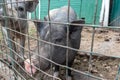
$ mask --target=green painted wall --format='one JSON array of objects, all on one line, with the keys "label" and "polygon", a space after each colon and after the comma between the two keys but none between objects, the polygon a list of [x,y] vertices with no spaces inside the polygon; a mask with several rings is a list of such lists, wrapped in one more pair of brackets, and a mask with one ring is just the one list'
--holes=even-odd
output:
[{"label": "green painted wall", "polygon": [[[94,20],[95,5],[96,0],[70,0],[70,4],[71,6],[76,12],[78,16],[78,18],[83,17],[85,17],[87,23],[92,24]],[[48,9],[48,0],[40,0],[40,5],[41,3],[40,7],[41,5],[40,14],[40,18],[43,19],[46,14],[47,16],[48,11],[47,13]],[[60,7],[68,4],[68,0],[50,0],[50,9],[59,8]],[[101,1],[103,0],[98,0],[97,15],[95,15],[96,17],[96,23],[98,23],[99,19],[100,10],[101,6]],[[37,13],[36,11],[37,15],[38,18],[38,10],[40,9],[37,9]],[[34,18],[34,15],[36,14],[32,14],[32,18]]]}]

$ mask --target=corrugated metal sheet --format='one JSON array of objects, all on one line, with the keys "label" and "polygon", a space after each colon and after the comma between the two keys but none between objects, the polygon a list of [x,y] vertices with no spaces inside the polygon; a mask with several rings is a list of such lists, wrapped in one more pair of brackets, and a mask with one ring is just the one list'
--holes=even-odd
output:
[{"label": "corrugated metal sheet", "polygon": [[[85,17],[87,23],[88,23],[92,24],[94,20],[95,5],[96,0],[70,0],[71,2],[70,1],[71,5],[70,3],[71,6],[76,12],[78,16],[78,18],[83,17]],[[40,0],[41,7],[40,12],[40,16],[42,20],[46,14],[47,16],[48,11],[47,13],[48,9],[48,0]],[[50,10],[51,9],[58,8],[65,5],[68,5],[68,0],[51,0],[50,4],[51,4]],[[96,22],[97,24],[99,21],[99,17],[101,5],[102,0],[98,0],[98,5],[97,9]],[[37,18],[38,16],[38,12],[39,12],[37,8]],[[32,17],[34,17],[33,15]]]}]

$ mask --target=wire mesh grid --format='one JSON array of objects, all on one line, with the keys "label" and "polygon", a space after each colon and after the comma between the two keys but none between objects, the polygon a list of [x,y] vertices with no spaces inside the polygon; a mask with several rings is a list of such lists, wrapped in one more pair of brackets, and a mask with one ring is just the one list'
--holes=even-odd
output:
[{"label": "wire mesh grid", "polygon": [[[95,0],[95,5],[94,16],[94,20],[93,24],[85,24],[71,23],[70,18],[70,8],[71,0],[65,0],[68,2],[67,7],[67,12],[66,16],[67,16],[65,23],[63,19],[63,21],[59,22],[52,20],[50,12],[50,8],[52,4],[50,0],[48,0],[48,16],[47,20],[38,20],[36,16],[36,11],[34,11],[35,20],[33,19],[27,19],[27,9],[29,13],[30,12],[33,12],[28,9],[33,9],[29,7],[32,6],[35,8],[38,3],[38,0],[7,0],[3,0],[2,4],[1,2],[3,13],[4,15],[0,16],[1,18],[1,34],[0,55],[0,79],[7,80],[43,80],[61,80],[68,79],[69,71],[70,70],[72,71],[73,79],[76,80],[103,80],[108,79],[100,73],[93,69],[96,64],[94,59],[97,54],[98,56],[99,54],[98,59],[101,55],[97,52],[94,52],[95,34],[97,29],[100,30],[100,29],[104,30],[113,29],[119,29],[120,27],[113,26],[105,27],[99,25],[95,25],[98,4],[98,0]],[[69,31],[71,25],[79,27],[79,26],[83,26],[83,30],[85,29],[89,31],[89,28],[91,32],[90,45],[90,50],[84,50],[70,46],[70,40],[69,36],[71,36]],[[64,42],[61,43],[63,44],[58,44],[54,42],[52,34],[53,34],[53,25],[59,25],[66,26],[66,31],[67,31]],[[62,48],[62,50],[61,51],[57,51],[57,56],[63,50],[66,57],[64,61],[65,61],[65,65],[64,65],[58,61],[53,60],[53,55],[52,55],[54,47],[52,46],[54,46],[58,48]],[[74,60],[73,67],[69,66],[69,57],[70,50],[77,52],[77,59]],[[48,33],[49,38],[47,40],[44,38],[48,36],[41,37],[42,33],[40,33],[39,27],[35,27],[38,26],[45,26],[40,24],[40,23],[47,24],[50,26],[43,31],[44,35],[46,33]],[[116,73],[114,73],[114,79],[119,80],[119,62],[120,60],[118,58],[118,64],[114,64],[117,68]],[[61,67],[61,69],[59,77],[55,76],[54,69],[54,65],[56,68],[56,65]],[[87,69],[85,70],[78,70],[82,67],[81,66],[82,65],[76,65],[78,67],[75,67],[75,63],[76,64],[81,64],[81,62],[85,63],[86,61],[87,65]],[[45,65],[50,65],[48,69],[44,70],[41,69],[47,67],[43,64],[48,63]],[[83,55],[79,53],[85,53],[84,57],[87,57],[87,60],[81,57]],[[44,31],[48,28],[49,32],[49,33]],[[59,43],[62,40],[58,39],[57,39]],[[63,58],[64,60],[63,56],[59,58],[62,60]],[[98,73],[100,75],[92,74],[94,73]],[[44,52],[42,48],[46,49]],[[28,63],[29,66],[25,67]],[[70,56],[71,59],[74,56]],[[103,63],[104,61],[104,57],[102,57],[103,59]],[[80,47],[82,43],[82,39],[81,42]],[[115,57],[115,59],[120,57]],[[35,62],[37,64],[32,64]],[[6,33],[5,33],[7,30],[7,36]],[[46,55],[41,55],[41,54],[45,54]],[[58,33],[58,37],[59,39],[59,35]],[[103,71],[105,67],[103,67]],[[102,49],[101,52],[99,53],[102,53]],[[47,45],[47,46],[44,45],[48,44]],[[109,67],[106,68],[109,69]],[[77,75],[77,77],[74,76]],[[82,66],[83,67],[86,65]],[[27,69],[30,68],[29,70]]]}]

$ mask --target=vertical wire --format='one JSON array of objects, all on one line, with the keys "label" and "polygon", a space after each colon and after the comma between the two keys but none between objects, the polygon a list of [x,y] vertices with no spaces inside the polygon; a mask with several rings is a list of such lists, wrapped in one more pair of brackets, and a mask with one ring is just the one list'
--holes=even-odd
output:
[{"label": "vertical wire", "polygon": [[[22,27],[21,26],[26,25],[25,27],[29,28],[27,27],[28,25],[27,25],[27,21],[26,20],[23,20],[25,24],[21,24],[22,23],[22,20],[20,19],[19,18],[21,18],[21,17],[19,17],[20,15],[18,11],[18,21],[17,21],[18,23],[17,24],[18,24],[18,27],[21,30],[18,32],[26,34],[26,32],[22,32]],[[21,48],[24,49],[26,47],[21,45],[21,41],[20,40],[22,40],[22,36],[25,36],[25,35],[21,34],[18,33],[20,35],[20,40],[19,40],[20,41],[19,43],[21,46],[18,45],[19,46],[20,52],[18,55],[20,55],[20,56],[22,55],[22,58],[24,59],[24,53],[25,51],[23,50],[21,51]],[[22,3],[25,4],[25,0],[24,1],[21,1],[21,2],[17,1],[17,7],[19,7],[18,3],[20,3],[20,4]],[[18,59],[21,58],[18,56],[19,58]],[[27,18],[27,16],[25,18]],[[23,53],[22,51],[24,51]],[[21,61],[21,59],[20,60]],[[25,11],[25,10],[24,10]],[[16,40],[17,41],[17,40]],[[25,44],[24,44],[25,45]],[[21,46],[22,46],[22,47]],[[23,48],[24,47],[24,48]],[[16,50],[17,51],[17,50]],[[23,54],[23,55],[22,54]]]},{"label": "vertical wire", "polygon": [[[14,40],[15,41],[14,44],[19,43],[20,45],[15,45],[16,48],[17,48],[15,52],[17,52],[18,54],[15,54],[17,56],[18,62],[20,60],[21,61],[22,59],[24,59],[24,52],[22,53],[21,49],[23,46],[21,45],[22,36],[25,36],[21,34],[20,33],[22,33],[22,30],[21,30],[21,22],[23,21],[19,19],[20,17],[19,17],[20,15],[18,11],[18,7],[20,6],[18,5],[19,3],[24,3],[24,1],[20,2],[17,0],[15,3],[17,8],[16,11],[17,10],[17,17],[19,18],[17,19],[17,23],[16,23],[14,28],[15,28],[15,31],[13,31],[15,35],[15,40]],[[20,36],[19,42],[17,41],[18,40],[16,37],[17,35],[16,34],[17,34],[17,32],[20,32],[20,33],[18,33]],[[17,26],[20,31],[18,31],[16,30],[16,28],[15,28]],[[21,59],[21,57],[18,56],[21,56],[21,54],[23,54],[22,56],[22,59]],[[24,24],[22,24],[23,26]],[[15,31],[17,31],[16,33]],[[16,24],[18,24],[16,25]],[[16,42],[16,43],[15,43]],[[21,45],[21,46],[20,46]],[[22,46],[22,47],[21,46]],[[17,61],[17,60],[16,60]],[[17,64],[17,63],[16,63]],[[19,66],[18,67],[19,67]]]},{"label": "vertical wire", "polygon": [[[2,50],[0,51],[0,55],[2,56],[2,59],[4,56],[3,56],[4,51],[2,47],[3,46],[2,44],[2,40],[0,41],[1,44],[0,44],[0,50]],[[3,26],[1,28],[2,35],[3,35],[3,31],[2,31],[2,28]],[[2,65],[2,62],[0,61],[1,64],[0,65]],[[2,66],[1,68],[4,67],[5,65]],[[4,40],[4,36],[2,36]],[[5,48],[6,46],[4,46]],[[5,71],[7,71],[6,69]],[[6,50],[7,51],[7,50]],[[7,52],[6,53],[7,53]],[[1,54],[2,54],[2,55]],[[3,71],[3,70],[2,71]]]},{"label": "vertical wire", "polygon": [[[13,6],[12,8],[13,5],[12,0],[9,1],[12,2],[7,4],[11,4],[11,11],[12,9],[13,10]],[[10,27],[14,27],[15,30],[15,26],[14,22],[10,22],[14,24]],[[13,32],[16,37],[16,33],[14,33],[14,31],[10,31]],[[13,11],[12,12],[12,16],[13,15]],[[17,40],[16,39],[16,41],[17,41]],[[13,51],[13,53],[14,53],[14,52]]]},{"label": "vertical wire", "polygon": [[[36,31],[37,35],[37,44],[38,50],[37,48],[38,55],[41,55],[40,50],[41,45],[39,41],[39,32]],[[39,70],[41,65],[40,64],[40,59],[41,57],[38,58],[39,64]],[[43,77],[41,75],[40,73],[40,77]]]},{"label": "vertical wire", "polygon": [[[39,41],[40,35],[39,37],[39,33],[40,32],[36,31],[37,35],[37,46],[38,50],[37,48],[38,55],[41,55],[40,48],[41,50],[40,46],[41,48],[41,43]],[[35,12],[35,19],[39,20],[37,19],[40,19],[40,2],[39,4],[38,9],[39,13],[38,11],[39,15],[38,13],[38,18],[37,18],[36,11]],[[41,66],[40,63],[41,57],[38,58],[39,64],[39,70]],[[40,79],[42,77],[41,73],[40,75]],[[37,23],[36,26],[38,26]],[[41,22],[40,21],[40,23],[41,23]],[[40,27],[41,27],[41,26],[40,25]]]},{"label": "vertical wire", "polygon": [[[89,70],[88,68],[89,72],[92,70],[92,59],[93,49],[94,43],[95,31],[95,27],[93,27],[92,37],[91,48],[90,56],[89,61]],[[95,24],[96,20],[97,9],[98,5],[98,0],[96,0],[95,5],[94,20],[93,24]]]},{"label": "vertical wire", "polygon": [[[40,37],[39,37],[39,32],[36,31],[36,34],[37,34],[37,47],[38,49],[37,49],[37,53],[38,55],[41,55],[40,48],[41,47],[41,44],[40,44],[39,39]],[[36,13],[36,9],[34,13],[35,13],[35,19],[37,19],[37,20],[40,19],[40,13],[38,12],[39,14],[38,15],[39,15],[39,17],[37,18],[37,15],[36,15],[37,13]],[[38,58],[38,61],[39,61],[39,69],[41,68],[41,65],[40,65],[41,63],[40,63],[41,57]],[[40,10],[40,5],[38,6],[38,10]],[[40,78],[39,79],[41,79],[42,75],[40,74]],[[36,25],[37,27],[38,25]],[[39,3],[40,4],[40,3]]]},{"label": "vertical wire", "polygon": [[[18,2],[15,3],[17,7],[18,7]],[[20,26],[18,21],[18,25],[19,27],[18,28],[20,29]],[[16,35],[17,33],[16,32],[14,33],[15,34],[15,36],[18,36]],[[18,48],[19,47],[19,45],[16,46],[16,48]],[[19,54],[17,55],[15,54],[17,56],[17,58],[19,58],[19,56],[18,56]],[[15,38],[15,40],[17,42],[17,38]],[[16,10],[18,11],[18,8]],[[15,26],[14,26],[14,29],[15,29]],[[17,52],[17,49],[16,49],[16,52]],[[21,30],[20,30],[21,33]],[[19,16],[19,14],[18,15]],[[14,32],[14,31],[13,31]],[[21,38],[21,37],[20,38]]]},{"label": "vertical wire", "polygon": [[[23,50],[26,47],[21,45],[21,40],[22,40],[23,36],[25,37],[25,35],[18,34],[20,35],[20,40],[19,40],[20,41],[19,43],[21,46],[19,46],[20,52],[19,52],[19,55],[22,55],[22,57],[24,59],[24,53],[25,51]],[[21,24],[22,23],[22,20],[20,19],[18,20],[18,25],[19,25],[20,33],[26,34],[24,32],[22,32],[22,26],[25,25],[25,27],[27,27],[26,25],[27,25],[26,23],[28,22],[26,20],[24,20],[26,22],[25,24]],[[20,2],[20,4],[22,3],[22,4],[26,4],[24,3],[25,2],[25,0],[21,2]],[[18,12],[18,16],[20,16],[19,12]],[[17,7],[19,7],[19,5]],[[23,53],[22,51],[24,51]],[[20,18],[20,17],[17,17]],[[19,20],[21,20],[19,21]],[[24,44],[25,45],[25,43]],[[20,60],[21,61],[21,59]],[[25,14],[25,13],[24,14]],[[27,29],[28,30],[28,29]],[[22,46],[22,47],[21,47]],[[24,48],[23,47],[24,47]],[[21,51],[22,50],[22,51]],[[18,59],[19,59],[19,58]]]},{"label": "vertical wire", "polygon": [[82,0],[79,1],[81,1],[80,8],[79,18],[81,18],[82,6]]},{"label": "vertical wire", "polygon": [[[27,28],[27,34],[25,35],[28,35],[27,38],[28,45],[27,43],[28,47],[29,53],[28,51],[30,63],[31,71],[32,72],[31,77],[33,75],[31,62],[31,57],[30,53],[31,55],[30,50],[30,43],[29,38],[30,40],[29,35],[29,28]],[[25,0],[24,0],[24,4],[25,4]],[[29,1],[28,0],[28,2],[29,2]]]},{"label": "vertical wire", "polygon": [[[4,2],[3,7],[4,11],[4,15],[6,15],[6,4],[5,0],[3,0],[3,4]],[[6,21],[7,19],[5,17],[5,22],[2,23],[6,25],[4,26],[1,27],[6,27],[7,23]],[[8,46],[10,46],[9,44]],[[4,35],[4,34],[3,33],[3,35]]]},{"label": "vertical wire", "polygon": [[[24,36],[24,39],[26,36],[25,36],[26,35],[26,32],[22,32],[22,26],[25,25],[24,27],[27,27],[27,30],[28,30],[28,24],[27,23],[28,23],[27,20],[23,20],[24,21],[24,24],[21,24],[22,23],[22,20],[20,20],[20,22],[18,21],[18,24],[19,24],[20,33],[24,33],[25,35],[20,34],[21,37],[20,38],[22,40],[23,36]],[[20,47],[20,50],[22,49],[22,51],[20,51],[19,55],[22,55],[23,60],[25,57],[24,57],[25,51],[24,51],[25,49],[24,49],[25,48],[25,42],[24,42],[24,46],[21,45],[21,41],[20,41],[20,44],[21,46],[19,46]],[[24,15],[28,13],[25,13],[26,9],[24,10]],[[25,4],[25,0],[23,2],[19,2]],[[25,18],[27,18],[27,16]],[[19,16],[21,16],[19,15]],[[19,7],[19,6],[18,6]],[[19,13],[18,13],[19,14]],[[22,46],[22,47],[21,46]],[[23,51],[23,52],[22,52]],[[21,60],[20,61],[21,61]]]},{"label": "vertical wire", "polygon": [[[24,23],[23,20],[21,20],[19,18],[21,18],[21,17],[19,17],[20,15],[18,11],[18,23],[17,24],[18,24],[18,27],[21,30],[19,31],[20,33],[18,33],[20,35],[20,40],[19,40],[19,43],[20,45],[18,45],[19,46],[20,53],[18,55],[20,55],[21,57],[18,56],[19,58],[18,59],[20,59],[20,62],[21,60],[25,60],[24,53],[25,53],[25,42],[24,42],[24,46],[21,45],[21,41],[23,36],[25,37],[25,40],[26,40],[26,35],[28,35],[26,33],[28,33],[28,23],[27,20],[24,20]],[[18,1],[17,3],[14,4],[17,4],[17,11],[19,6],[18,3],[22,4],[21,3],[25,5],[25,0],[24,0],[20,2]],[[21,26],[25,25],[25,28],[26,28],[25,32],[22,32],[22,27]],[[24,10],[24,15],[28,13],[25,12],[26,11],[26,8],[24,8],[25,10]],[[21,74],[21,78],[24,77],[23,74]],[[23,67],[21,65],[18,66],[20,68],[20,67]],[[23,18],[27,18],[27,15],[26,15],[26,17]],[[28,46],[29,50],[31,49]],[[24,24],[22,24],[22,21]],[[23,33],[23,34],[20,34],[20,33]],[[16,41],[17,41],[17,38],[16,38]],[[24,49],[21,51],[21,49]],[[25,34],[25,35],[22,35]],[[28,43],[29,44],[29,42]],[[22,59],[21,58],[22,57]],[[27,31],[27,32],[26,31]],[[23,54],[23,55],[22,55]],[[22,56],[21,55],[22,55]],[[18,63],[19,64],[19,63]],[[19,66],[20,66],[20,67]],[[19,74],[20,74],[20,73]]]},{"label": "vertical wire", "polygon": [[[20,45],[18,45],[20,50],[21,52],[18,54],[21,54],[19,55],[24,54],[22,56],[22,59],[21,58],[21,57],[19,57],[21,62],[21,60],[24,60],[25,60],[25,59],[24,55],[25,57],[25,43],[24,41],[24,46],[21,45],[21,41],[20,42],[19,41]],[[26,42],[26,36],[28,32],[28,22],[25,20],[24,24],[25,22],[25,28],[27,28],[27,30],[24,30],[27,32],[22,32],[26,35],[20,34],[21,37],[19,38],[22,39],[22,35],[23,37],[24,35],[25,39]],[[24,25],[20,23],[18,19],[18,21],[20,32],[21,33],[22,33],[21,29],[23,28],[20,26]],[[23,9],[25,9],[24,12],[25,14],[23,15],[25,15],[26,14],[26,16],[25,18],[27,18],[27,13],[26,13],[25,13],[26,10],[26,8]],[[24,74],[21,74],[21,80],[23,76],[25,79]],[[23,3],[25,6],[25,0],[21,2],[19,3]],[[22,67],[24,67],[20,65],[20,67],[18,65],[19,68]],[[18,5],[17,3],[17,7],[20,7]],[[21,48],[24,50],[21,51]],[[20,16],[19,14],[18,12],[18,16]],[[23,53],[20,53],[23,51],[24,51]],[[18,17],[18,18],[19,18],[20,17]],[[22,22],[22,21],[21,20],[21,22]],[[16,41],[17,41],[17,40],[16,39]],[[29,43],[29,42],[28,41],[28,43]],[[30,50],[30,49],[29,48],[29,50]],[[19,64],[19,63],[18,62],[18,64]],[[21,70],[21,72],[22,72],[22,71]],[[19,74],[20,74],[20,73],[19,72]]]},{"label": "vertical wire", "polygon": [[[16,73],[14,69],[15,65],[15,64],[14,60],[11,59],[11,62],[12,66],[11,66],[14,71],[14,75]],[[8,40],[8,47],[10,47],[10,49],[13,49],[12,42],[11,40]],[[3,6],[4,10],[4,15],[8,14],[7,13],[7,12],[6,8],[8,3],[7,4]],[[8,19],[5,18],[5,27],[8,27]],[[10,50],[10,54],[11,58],[15,58],[14,57],[14,55],[12,50]],[[11,31],[7,30],[8,34],[8,38],[10,39],[11,35],[10,36],[10,32]],[[6,3],[5,0],[4,1],[4,3]],[[16,76],[15,79],[16,80],[17,80]]]},{"label": "vertical wire", "polygon": [[[2,59],[5,59],[4,58],[8,60],[8,56],[7,58],[8,54],[7,55],[8,51],[7,48],[8,50],[7,45],[9,44],[3,45],[2,43],[2,41],[0,47],[1,51],[2,51],[7,54],[3,55],[3,52],[2,55]],[[3,33],[2,27],[6,27],[1,25],[1,28],[2,38],[4,41],[5,42],[5,37]],[[1,4],[2,10],[5,4],[3,4],[3,0],[2,1],[2,6]],[[2,47],[5,47],[5,52],[4,49]],[[9,73],[10,75],[10,71],[9,69]],[[7,40],[6,39],[6,41],[7,41]],[[6,43],[4,43],[4,44],[5,44]],[[7,57],[4,57],[5,56]],[[4,60],[4,61],[5,61],[6,60]],[[9,64],[9,66],[10,66],[10,65]]]},{"label": "vertical wire", "polygon": [[[4,58],[3,53],[4,52],[2,48],[4,46],[2,45],[2,40],[1,40],[1,44],[0,44],[0,56],[2,54],[2,58]],[[4,41],[4,35],[3,34],[2,28],[3,26],[0,27],[1,28],[1,31],[3,36],[2,36]],[[0,64],[2,69],[2,62],[0,61]],[[2,51],[3,51],[3,52]]]},{"label": "vertical wire", "polygon": [[[13,5],[12,0],[9,1],[11,2],[6,5],[9,5],[10,4],[12,12],[12,16],[14,14],[13,11]],[[10,25],[9,29],[11,27],[14,27],[15,30],[15,25],[13,21],[11,23],[14,25]],[[16,55],[13,50],[13,56],[14,54],[13,60],[15,60],[15,55]],[[16,35],[17,34],[13,31],[10,32],[14,33],[15,37]],[[16,72],[14,74],[16,77]],[[16,64],[15,62],[14,66],[15,68],[15,64]],[[11,42],[14,43],[15,45],[15,42]],[[15,46],[14,46],[15,48],[17,47]],[[7,6],[7,8],[8,8],[8,7]],[[9,14],[9,13],[8,12],[8,14]],[[14,41],[14,40],[13,39],[13,41]],[[17,40],[16,39],[16,41],[17,41]],[[13,45],[12,44],[12,46],[13,46]],[[13,47],[13,49],[14,49],[14,48]],[[11,58],[12,58],[12,57],[11,56]]]},{"label": "vertical wire", "polygon": [[[69,15],[70,11],[70,0],[68,0],[68,6],[67,19],[67,23],[69,23],[69,17],[70,13]],[[69,46],[69,25],[67,25],[67,39],[66,41],[67,45],[65,46]],[[68,66],[68,57],[69,49],[67,47],[66,54],[66,66]],[[68,69],[66,69],[66,80],[68,76]]]},{"label": "vertical wire", "polygon": [[[7,11],[6,9],[6,5],[7,5],[5,0],[3,0],[4,5],[3,6],[4,11],[4,15],[8,15],[7,14],[6,10]],[[11,50],[12,48],[12,42],[9,40],[7,40],[8,42],[8,46]],[[9,19],[5,18],[5,24],[4,22],[6,28],[7,26],[8,28],[8,20]],[[13,52],[14,51],[10,50],[10,54],[11,58],[13,58]],[[11,66],[13,69],[14,63],[15,62],[11,59],[12,60],[10,60],[12,65]],[[8,37],[10,40],[10,32],[11,31],[7,30],[8,34],[7,32],[8,36]],[[15,74],[15,71],[14,72]]]},{"label": "vertical wire", "polygon": [[[3,57],[3,53],[2,50],[3,52],[2,48],[3,44],[2,46],[2,42],[1,40],[0,49],[0,54],[2,54],[2,59]],[[0,60],[0,65],[2,69],[2,63],[2,62]],[[1,30],[2,32],[2,27],[1,26]],[[4,33],[2,33],[2,34],[3,34]],[[4,40],[4,37],[3,38]],[[3,71],[4,70],[2,70],[2,71]]]},{"label": "vertical wire", "polygon": [[[27,29],[27,34],[25,34],[29,36],[27,36],[27,40],[28,45],[27,43],[28,48],[29,52],[28,50],[28,56],[30,61],[29,65],[30,63],[30,68],[32,69],[30,69],[32,74],[30,75],[33,76],[32,67],[31,62],[31,58],[30,47],[30,43],[29,39],[30,41],[29,35],[29,31],[28,22],[27,23],[27,27],[26,25]],[[24,0],[24,4],[25,4],[25,0]],[[26,7],[25,10],[26,12]],[[29,2],[29,1],[28,0],[28,2]],[[25,36],[25,37],[26,37],[26,36]]]},{"label": "vertical wire", "polygon": [[[19,25],[17,25],[20,30],[19,32],[21,32],[20,23],[19,19],[18,18],[18,23],[17,24]],[[18,0],[15,4],[16,4],[17,8],[17,12],[18,12],[18,8],[19,4],[18,6],[19,2]],[[20,39],[22,39],[22,35],[20,35]],[[21,48],[18,44],[19,50]],[[20,55],[21,52],[20,50],[20,53],[17,55]],[[16,40],[17,42],[17,38],[15,36]],[[20,56],[17,56],[17,57],[18,58]],[[17,15],[20,16],[20,14]],[[15,33],[16,33],[16,32],[15,31]],[[18,34],[19,34],[19,33],[18,32]],[[19,42],[19,44],[20,44],[20,43]],[[16,51],[17,53],[17,50]],[[23,57],[23,56],[22,55],[22,57]]]},{"label": "vertical wire", "polygon": [[[50,6],[50,0],[48,0],[48,15],[49,25],[50,33],[50,37],[49,41],[52,42],[51,39],[51,23],[50,12],[50,8],[51,4]],[[52,73],[50,74],[53,74],[52,63],[50,61],[50,70]],[[51,49],[50,48],[50,53],[52,53],[52,49],[52,45],[50,43],[49,45],[51,46],[49,46]],[[52,60],[52,55],[50,55],[50,60]],[[50,79],[53,80],[54,80],[54,78]]]},{"label": "vertical wire", "polygon": [[[12,16],[14,14],[13,9],[13,5],[12,0],[9,1],[11,2],[7,4],[9,5],[10,4],[12,12]],[[13,26],[15,30],[15,25],[13,21],[12,22],[11,21],[12,25],[10,25],[9,29],[11,26],[11,30]],[[13,60],[17,60],[15,58],[15,56],[16,55],[13,50],[13,55],[14,55]],[[17,74],[15,70],[14,76],[15,74],[15,79],[17,80]],[[10,31],[15,35],[16,37],[16,33],[14,31]],[[17,50],[16,49],[16,45],[14,45],[13,49],[15,49],[16,52]],[[17,65],[15,62],[14,66],[15,68],[13,69],[16,69],[16,65]],[[14,40],[12,41],[18,41],[16,40],[18,39]],[[14,44],[15,44],[15,42],[11,42]],[[8,14],[9,14],[9,13],[8,12]],[[12,44],[12,46],[13,46],[13,45]]]}]

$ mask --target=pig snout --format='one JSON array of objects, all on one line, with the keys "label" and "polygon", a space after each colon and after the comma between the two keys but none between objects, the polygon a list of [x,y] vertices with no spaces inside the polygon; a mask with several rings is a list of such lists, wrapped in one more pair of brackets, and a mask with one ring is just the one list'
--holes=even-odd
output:
[{"label": "pig snout", "polygon": [[25,69],[29,74],[35,74],[37,70],[36,69],[33,63],[32,64],[32,61],[30,65],[30,61],[31,60],[27,59],[24,61]]}]

